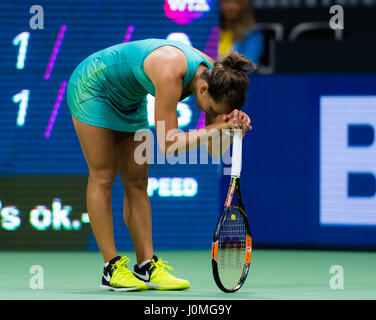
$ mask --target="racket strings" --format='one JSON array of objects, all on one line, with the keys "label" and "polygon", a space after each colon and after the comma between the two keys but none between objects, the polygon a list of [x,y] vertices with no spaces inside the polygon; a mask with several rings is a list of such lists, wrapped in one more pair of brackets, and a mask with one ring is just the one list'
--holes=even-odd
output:
[{"label": "racket strings", "polygon": [[231,207],[228,211],[222,223],[222,224],[219,236],[218,261],[218,265],[221,279],[224,285],[230,287],[236,285],[243,271],[245,261],[246,243],[246,228],[243,219],[242,212],[237,207]]}]

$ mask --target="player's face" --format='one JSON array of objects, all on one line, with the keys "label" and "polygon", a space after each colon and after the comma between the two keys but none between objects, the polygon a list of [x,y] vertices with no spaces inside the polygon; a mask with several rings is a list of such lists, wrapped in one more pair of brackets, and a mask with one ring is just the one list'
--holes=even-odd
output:
[{"label": "player's face", "polygon": [[232,109],[227,103],[223,102],[215,102],[208,92],[207,89],[206,90],[200,91],[200,93],[196,95],[196,103],[198,108],[206,113],[207,113],[212,116],[215,117],[222,114],[226,114],[231,113]]}]

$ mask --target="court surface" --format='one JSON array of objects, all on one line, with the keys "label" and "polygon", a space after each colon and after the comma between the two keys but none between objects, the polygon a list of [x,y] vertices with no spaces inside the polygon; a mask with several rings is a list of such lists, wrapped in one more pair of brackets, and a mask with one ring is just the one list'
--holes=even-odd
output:
[{"label": "court surface", "polygon": [[[376,257],[376,252],[295,251],[279,250],[254,250],[248,279],[241,290],[233,294],[227,294],[220,291],[216,286],[213,279],[211,270],[210,251],[161,251],[155,253],[173,267],[173,275],[190,280],[191,286],[190,290],[164,292],[158,291],[122,292],[101,291],[99,288],[103,264],[99,252],[0,252],[0,299],[45,299],[49,300],[60,299],[78,300],[109,299],[133,299],[148,300],[169,299],[182,300],[186,299],[203,300],[235,299],[239,300],[266,299],[315,299],[376,299],[376,277],[375,273]],[[32,265],[40,265],[43,269],[44,289],[30,289],[30,280],[34,274],[29,272]],[[343,270],[344,289],[331,290],[330,279],[339,273],[331,274],[330,268],[335,265],[341,266]],[[119,252],[127,255],[132,261],[127,265],[132,269],[135,262],[135,255],[131,252]]]}]

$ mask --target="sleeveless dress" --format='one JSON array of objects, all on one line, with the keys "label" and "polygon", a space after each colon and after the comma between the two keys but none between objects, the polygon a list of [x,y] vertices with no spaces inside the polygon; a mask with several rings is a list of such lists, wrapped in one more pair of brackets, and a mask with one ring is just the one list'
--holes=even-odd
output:
[{"label": "sleeveless dress", "polygon": [[154,50],[162,46],[174,46],[183,52],[187,59],[187,72],[182,81],[183,89],[190,83],[198,66],[203,63],[211,70],[212,66],[209,61],[190,46],[174,40],[156,39],[146,39],[115,45],[92,54],[79,64],[70,77],[67,89],[67,97],[68,105],[72,115],[79,120],[91,125],[119,131],[132,132],[149,128],[147,112],[147,94],[155,95],[155,87],[144,71],[143,64],[147,56]]}]

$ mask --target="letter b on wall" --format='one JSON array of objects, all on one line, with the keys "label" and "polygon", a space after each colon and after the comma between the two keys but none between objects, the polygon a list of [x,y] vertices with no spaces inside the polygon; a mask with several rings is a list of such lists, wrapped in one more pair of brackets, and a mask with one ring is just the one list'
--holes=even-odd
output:
[{"label": "letter b on wall", "polygon": [[376,143],[375,139],[376,131],[376,96],[323,96],[320,100],[320,223],[326,225],[334,224],[341,225],[376,225]]}]

